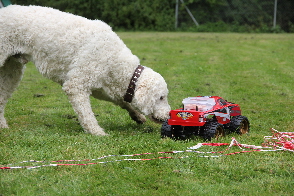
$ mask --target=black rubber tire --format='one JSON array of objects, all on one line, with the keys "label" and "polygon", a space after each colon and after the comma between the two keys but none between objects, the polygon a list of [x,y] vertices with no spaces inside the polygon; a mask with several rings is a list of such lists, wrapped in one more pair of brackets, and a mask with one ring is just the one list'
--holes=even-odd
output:
[{"label": "black rubber tire", "polygon": [[231,131],[238,134],[242,135],[244,134],[248,134],[250,130],[250,123],[247,117],[243,116],[234,116],[231,120],[229,128],[230,130]]},{"label": "black rubber tire", "polygon": [[161,128],[161,138],[165,138],[167,137],[172,138],[172,126],[167,123],[169,122],[165,121],[164,121]]},{"label": "black rubber tire", "polygon": [[204,125],[203,132],[203,137],[205,140],[209,140],[209,141],[213,138],[217,139],[225,136],[225,130],[223,125],[214,120],[213,121],[209,121]]},{"label": "black rubber tire", "polygon": [[183,127],[179,125],[175,125],[171,127],[172,131],[172,138],[176,140],[186,140],[188,138],[186,134],[186,132],[184,128],[185,127]]},{"label": "black rubber tire", "polygon": [[178,125],[173,125],[173,126],[168,124],[168,121],[164,121],[163,125],[162,123],[161,132],[161,138],[170,138],[178,140],[185,140],[187,138],[183,130],[182,131],[182,127]]}]

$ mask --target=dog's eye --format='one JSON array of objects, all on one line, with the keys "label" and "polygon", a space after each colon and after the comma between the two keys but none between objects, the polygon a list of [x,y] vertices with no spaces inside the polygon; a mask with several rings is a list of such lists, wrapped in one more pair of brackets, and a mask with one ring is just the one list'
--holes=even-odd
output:
[{"label": "dog's eye", "polygon": [[165,98],[162,96],[161,95],[160,100],[163,100]]}]

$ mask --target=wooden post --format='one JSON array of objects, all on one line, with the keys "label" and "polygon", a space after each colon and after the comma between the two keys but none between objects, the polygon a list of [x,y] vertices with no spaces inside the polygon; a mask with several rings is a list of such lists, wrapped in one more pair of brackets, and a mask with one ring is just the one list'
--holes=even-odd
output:
[{"label": "wooden post", "polygon": [[198,22],[196,20],[193,15],[185,4],[183,0],[180,1],[183,3],[186,10],[192,19],[196,26],[199,26]]},{"label": "wooden post", "polygon": [[179,4],[178,0],[176,0],[175,14],[175,29],[177,29],[178,25],[178,10]]},{"label": "wooden post", "polygon": [[277,0],[275,0],[274,7],[274,13],[273,26],[274,30],[276,27],[276,22],[277,8]]}]

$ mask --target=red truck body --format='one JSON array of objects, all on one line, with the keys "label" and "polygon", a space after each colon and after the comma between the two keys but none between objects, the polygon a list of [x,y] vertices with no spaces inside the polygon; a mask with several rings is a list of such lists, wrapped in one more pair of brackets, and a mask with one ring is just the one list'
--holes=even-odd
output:
[{"label": "red truck body", "polygon": [[225,129],[241,134],[249,133],[249,127],[250,125],[247,117],[241,115],[241,110],[239,105],[231,102],[229,102],[218,96],[198,96],[196,97],[189,97],[183,100],[183,107],[175,110],[171,110],[169,114],[169,119],[163,123],[161,131],[162,138],[163,137],[179,138],[183,139],[187,138],[187,136],[196,134],[201,135],[205,138],[209,140],[214,137],[216,138],[225,135]]},{"label": "red truck body", "polygon": [[[236,116],[241,115],[241,111],[239,105],[226,101],[220,97],[216,96],[205,96],[203,97],[200,96],[196,97],[190,97],[193,102],[194,98],[195,107],[187,109],[185,107],[178,109],[170,111],[170,117],[168,120],[168,125],[195,126],[203,126],[207,120],[214,116],[216,117],[217,121],[221,124],[226,124],[230,122],[230,116]],[[199,105],[204,103],[208,103],[207,100],[214,100],[214,105],[210,104],[205,104],[207,108],[203,109],[199,109]],[[212,101],[209,103],[213,103]]]}]

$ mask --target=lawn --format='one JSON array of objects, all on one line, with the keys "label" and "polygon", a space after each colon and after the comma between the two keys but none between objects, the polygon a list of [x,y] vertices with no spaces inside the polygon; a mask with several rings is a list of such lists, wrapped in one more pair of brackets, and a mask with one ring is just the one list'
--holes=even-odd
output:
[{"label": "lawn", "polygon": [[[186,152],[170,154],[161,154],[157,153],[175,150],[182,151],[204,141],[197,137],[183,142],[160,138],[160,124],[149,121],[141,126],[132,121],[125,111],[110,103],[92,99],[92,107],[100,124],[110,136],[104,137],[92,136],[84,133],[78,122],[75,114],[60,86],[41,76],[30,62],[27,66],[23,80],[6,107],[6,117],[11,129],[1,129],[0,134],[0,166],[46,165],[58,160],[72,160],[95,159],[107,155],[118,155],[150,153],[133,157],[112,156],[99,160],[68,162],[64,163],[98,163],[90,165],[46,167],[32,169],[22,169],[0,170],[0,196],[20,195],[161,195],[293,195],[294,177],[294,152],[253,152],[226,156],[203,158],[196,153]],[[229,143],[234,136],[240,143],[262,145],[265,135],[271,135],[270,128],[286,132],[294,132],[294,89],[293,85],[294,71],[294,34],[244,34],[222,33],[130,33],[122,32],[118,34],[125,43],[141,60],[141,64],[152,68],[164,77],[169,87],[169,102],[173,110],[179,108],[183,98],[200,95],[217,95],[240,105],[244,116],[247,116],[251,124],[250,134],[241,136],[234,134],[229,134],[223,138],[211,141]],[[211,151],[221,151],[227,147],[204,147],[200,150]],[[127,158],[152,159],[143,161],[123,161]],[[45,163],[19,163],[28,160],[39,160]],[[236,146],[228,152],[241,151]],[[160,158],[165,156],[174,158]]]}]

